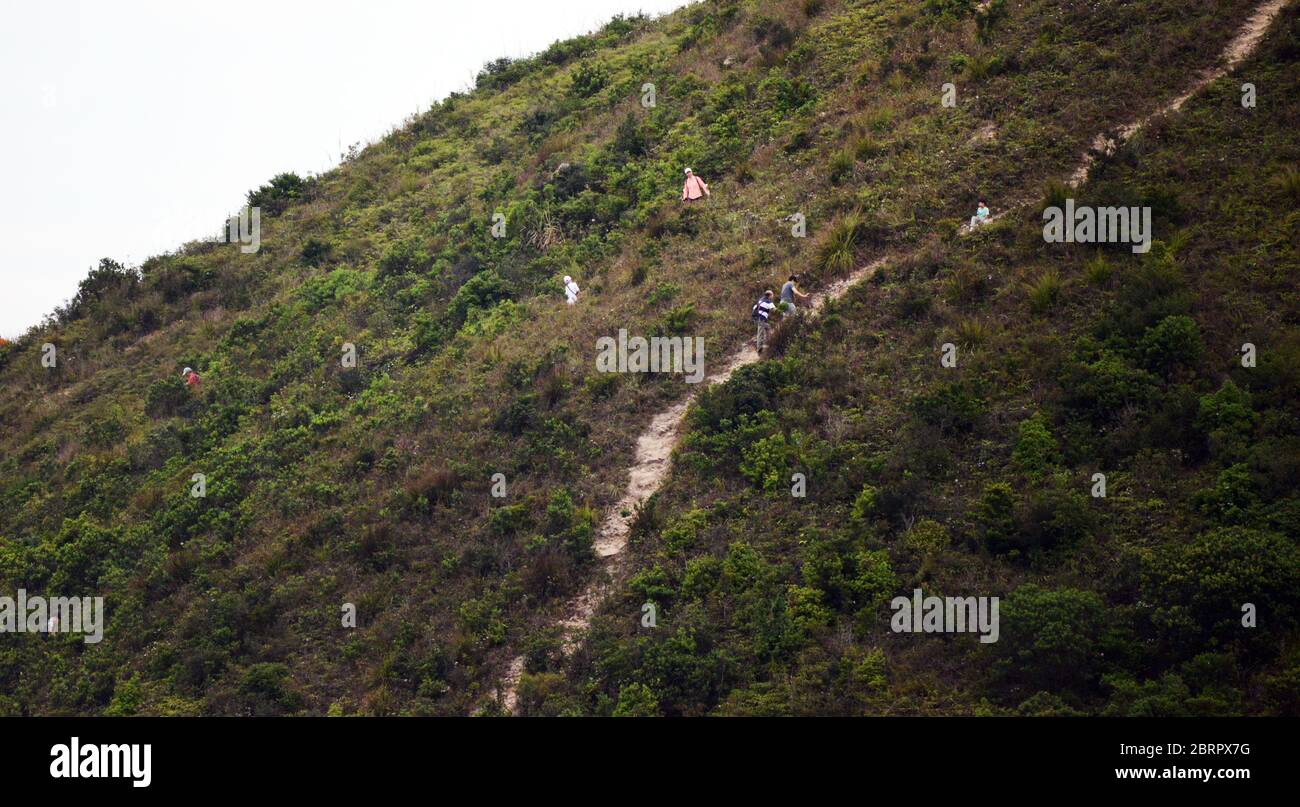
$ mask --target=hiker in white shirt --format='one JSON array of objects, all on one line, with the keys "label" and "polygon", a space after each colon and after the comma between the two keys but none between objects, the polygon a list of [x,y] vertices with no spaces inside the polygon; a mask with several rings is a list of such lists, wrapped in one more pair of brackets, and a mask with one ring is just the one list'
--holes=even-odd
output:
[{"label": "hiker in white shirt", "polygon": [[769,329],[769,316],[776,306],[773,302],[774,293],[768,289],[764,294],[755,304],[752,309],[752,317],[757,327],[756,340],[756,351],[761,354],[766,345]]},{"label": "hiker in white shirt", "polygon": [[566,275],[563,280],[564,282],[564,289],[567,299],[567,304],[571,305],[575,304],[580,290],[577,284],[573,281],[572,277]]}]

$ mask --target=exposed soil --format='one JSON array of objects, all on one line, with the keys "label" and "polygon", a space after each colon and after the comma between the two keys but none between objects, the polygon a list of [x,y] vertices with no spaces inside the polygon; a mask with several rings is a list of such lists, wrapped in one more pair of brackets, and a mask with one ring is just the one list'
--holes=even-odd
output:
[{"label": "exposed soil", "polygon": [[[570,652],[605,595],[622,580],[629,533],[639,507],[662,485],[670,468],[671,454],[679,439],[681,426],[695,393],[654,416],[647,428],[638,436],[635,462],[629,470],[629,480],[624,495],[607,511],[595,542],[595,552],[602,568],[596,580],[566,604],[562,621],[564,650]],[[1068,180],[1071,187],[1080,185],[1099,156],[1111,154],[1157,116],[1176,113],[1193,95],[1223,76],[1252,53],[1275,18],[1289,0],[1269,0],[1258,7],[1223,52],[1219,65],[1203,71],[1185,92],[1156,111],[1121,128],[1118,132],[1099,134]],[[830,300],[836,300],[886,262],[882,257],[812,295],[805,316],[815,314]],[[760,357],[750,342],[727,358],[721,369],[707,377],[701,387],[725,382],[738,368],[757,362]],[[500,686],[501,704],[507,713],[514,714],[517,702],[517,688],[525,665],[523,656],[514,657]],[[1005,215],[1013,205],[992,218]]]}]

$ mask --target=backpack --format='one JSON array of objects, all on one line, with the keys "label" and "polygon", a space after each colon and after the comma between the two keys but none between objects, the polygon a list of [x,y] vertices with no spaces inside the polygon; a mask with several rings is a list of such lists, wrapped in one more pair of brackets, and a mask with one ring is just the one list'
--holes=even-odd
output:
[{"label": "backpack", "polygon": [[760,305],[763,301],[764,298],[760,298],[753,306],[751,310],[751,319],[757,321],[763,319],[759,312],[760,312]]}]

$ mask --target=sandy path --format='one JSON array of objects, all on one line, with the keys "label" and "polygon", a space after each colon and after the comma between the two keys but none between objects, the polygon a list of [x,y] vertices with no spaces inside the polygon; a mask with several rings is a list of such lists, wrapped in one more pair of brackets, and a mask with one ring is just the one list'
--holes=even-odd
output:
[{"label": "sandy path", "polygon": [[[561,623],[565,652],[571,652],[582,630],[588,626],[596,607],[622,578],[629,533],[639,506],[658,490],[667,476],[672,452],[679,440],[681,425],[695,396],[693,392],[685,398],[654,416],[649,426],[637,438],[635,463],[629,470],[629,481],[623,496],[607,511],[594,544],[595,554],[603,566],[600,577],[567,603]],[[874,272],[887,259],[881,258],[811,295],[803,316],[815,315],[828,301],[841,297],[853,286]],[[726,382],[736,370],[760,360],[752,340],[730,355],[720,369],[709,375],[697,389]],[[517,700],[516,691],[525,660],[519,656],[512,660],[502,684],[502,705],[507,712],[513,714]]]},{"label": "sandy path", "polygon": [[[624,495],[607,511],[595,542],[595,553],[603,567],[597,579],[567,603],[561,624],[565,653],[569,653],[589,624],[597,606],[621,579],[626,563],[625,552],[632,522],[636,518],[637,508],[659,489],[668,474],[672,452],[677,443],[685,415],[694,398],[694,393],[654,416],[648,428],[638,436],[635,463],[629,470],[629,480]],[[1224,50],[1219,66],[1203,71],[1188,90],[1155,112],[1124,126],[1112,137],[1100,134],[1067,180],[1073,188],[1084,182],[1099,153],[1109,155],[1156,117],[1177,112],[1193,95],[1223,76],[1253,52],[1277,14],[1291,0],[1269,0],[1259,6]],[[806,315],[816,314],[829,301],[843,296],[849,289],[872,274],[889,259],[880,258],[813,294]],[[751,341],[731,355],[720,370],[708,376],[702,387],[726,382],[736,370],[760,359]],[[514,657],[501,684],[501,705],[508,714],[514,714],[517,703],[517,689],[524,667],[524,657]]]},{"label": "sandy path", "polygon": [[1095,138],[1092,146],[1068,181],[1071,187],[1076,187],[1086,180],[1089,171],[1099,155],[1110,156],[1141,129],[1160,116],[1177,113],[1188,100],[1212,82],[1223,77],[1254,51],[1274,19],[1289,0],[1269,0],[1260,5],[1246,21],[1236,36],[1226,47],[1217,66],[1202,71],[1193,83],[1179,96],[1153,113],[1126,125],[1113,135],[1102,133]]}]

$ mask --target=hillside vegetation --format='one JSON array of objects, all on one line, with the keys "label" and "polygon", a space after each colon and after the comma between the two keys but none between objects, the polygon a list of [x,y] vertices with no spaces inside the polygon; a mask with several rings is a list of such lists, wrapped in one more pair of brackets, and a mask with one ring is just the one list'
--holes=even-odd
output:
[{"label": "hillside vegetation", "polygon": [[[104,636],[0,634],[0,712],[11,714],[464,714],[498,712],[497,688],[509,658],[524,654],[521,714],[1293,714],[1300,706],[1300,495],[1300,329],[1297,312],[1300,16],[1286,8],[1254,57],[1095,166],[1078,192],[1059,185],[1095,137],[1173,99],[1216,59],[1254,3],[1246,0],[998,0],[979,7],[965,0],[708,0],[659,19],[624,18],[526,59],[489,62],[471,93],[455,94],[320,177],[279,176],[248,197],[263,210],[261,250],[197,243],[130,268],[105,259],[64,309],[0,353],[3,460],[0,476],[0,593],[103,594],[109,614]],[[591,551],[600,513],[623,492],[636,436],[654,413],[692,392],[679,375],[596,373],[596,339],[618,332],[703,336],[711,365],[750,338],[749,305],[795,270],[812,290],[882,255],[884,268],[816,318],[781,324],[773,356],[699,396],[668,482],[636,519],[627,578],[575,653],[564,655],[555,625],[568,599],[600,571]],[[1079,203],[1151,206],[1157,243],[1143,256],[1122,245],[1044,244],[1040,210],[1072,193]],[[918,586],[930,593],[1002,597],[1001,639],[891,633],[888,600]],[[1044,197],[965,238],[956,231],[982,193],[996,209]],[[711,183],[712,198],[688,207],[677,201],[685,165]],[[579,305],[565,307],[559,279],[569,273],[584,287]],[[1240,81],[1258,86],[1258,107],[1242,108]],[[178,377],[187,364],[204,376],[195,394]],[[958,367],[940,367],[941,344],[958,346]],[[807,475],[807,497],[790,497],[791,474]],[[645,601],[660,609],[655,629],[640,626]],[[1240,627],[1245,602],[1258,606],[1258,627]],[[806,216],[808,238],[791,237],[792,214]],[[1090,496],[1096,472],[1107,475],[1107,497]],[[1240,364],[1245,342],[1257,347],[1257,367]],[[340,625],[345,603],[356,605],[356,628]],[[57,347],[57,367],[41,365],[44,344]],[[489,493],[499,472],[509,495]],[[957,106],[939,102],[951,81]]]}]

